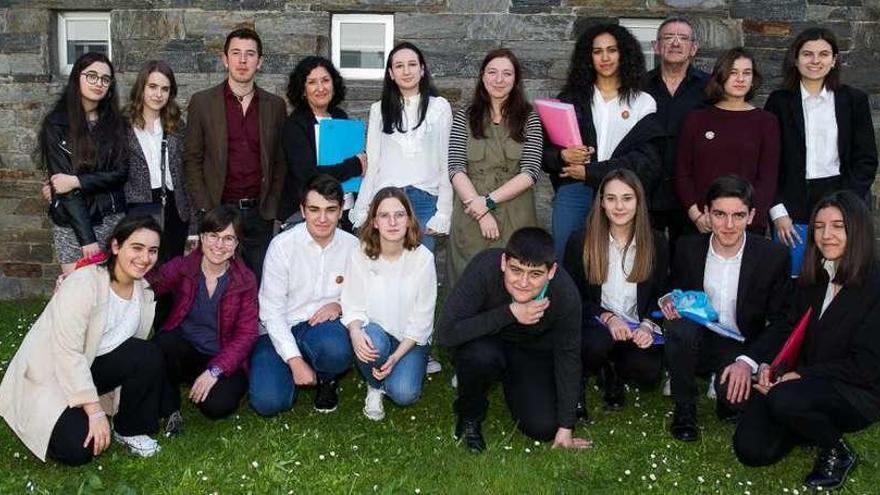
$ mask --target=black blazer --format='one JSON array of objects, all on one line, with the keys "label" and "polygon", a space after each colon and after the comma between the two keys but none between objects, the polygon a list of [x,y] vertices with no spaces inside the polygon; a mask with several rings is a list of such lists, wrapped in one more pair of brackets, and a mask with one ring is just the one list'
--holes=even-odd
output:
[{"label": "black blazer", "polygon": [[831,302],[823,315],[819,316],[823,303],[828,281],[827,275],[823,270],[821,283],[798,287],[796,302],[790,315],[788,325],[762,338],[760,342],[760,362],[770,363],[781,348],[792,329],[809,306],[813,308],[795,371],[803,377],[820,377],[829,379],[837,391],[867,419],[873,422],[880,418],[880,333],[877,326],[880,321],[880,271],[875,269],[861,285],[845,285]]},{"label": "black blazer", "polygon": [[[566,246],[563,263],[566,270],[575,282],[581,296],[584,320],[597,316],[606,310],[601,307],[602,289],[601,284],[590,284],[586,277],[583,261],[583,254],[585,243],[585,228],[575,232],[570,236]],[[662,233],[652,230],[654,248],[653,271],[648,280],[637,284],[637,309],[639,320],[649,318],[652,312],[659,309],[657,303],[658,298],[667,291],[668,255],[668,243]]]},{"label": "black blazer", "polygon": [[[754,359],[751,348],[766,328],[776,329],[788,326],[788,313],[792,296],[791,288],[789,251],[785,247],[753,234],[747,234],[738,281],[736,312],[737,327],[744,337],[749,348],[745,353]],[[709,248],[710,234],[695,234],[680,237],[677,243],[671,276],[671,288],[685,290],[704,290],[705,263]]]},{"label": "black blazer", "polygon": [[[587,163],[586,185],[595,188],[606,174],[617,168],[626,168],[632,170],[640,178],[646,191],[651,192],[663,175],[661,149],[667,135],[654,114],[648,114],[637,123],[617,146],[608,160]],[[583,105],[576,99],[560,95],[559,100],[573,103],[582,140],[585,146],[592,147],[598,151],[596,130],[593,125],[591,107],[588,103]],[[576,181],[572,179],[560,178],[559,174],[565,164],[561,157],[562,148],[551,143],[545,134],[542,167],[550,176],[554,189],[562,185]]]},{"label": "black blazer", "polygon": [[[834,91],[836,119],[838,130],[838,150],[840,158],[840,188],[852,191],[865,199],[873,182],[878,163],[878,157],[868,97],[863,91],[844,85]],[[779,120],[781,135],[781,159],[775,204],[783,203],[792,219],[799,222],[808,221],[813,205],[808,203],[806,184],[806,152],[804,115],[800,91],[777,90],[770,94],[764,109],[776,115]]]},{"label": "black blazer", "polygon": [[[302,189],[306,182],[314,175],[321,173],[329,174],[341,182],[350,178],[362,175],[360,161],[355,155],[336,165],[318,167],[314,128],[317,120],[308,105],[300,104],[284,121],[281,132],[281,145],[286,168],[285,178],[280,201],[278,217],[282,222],[299,209]],[[348,119],[347,114],[342,109],[334,108],[329,111],[331,117],[337,119]]]}]

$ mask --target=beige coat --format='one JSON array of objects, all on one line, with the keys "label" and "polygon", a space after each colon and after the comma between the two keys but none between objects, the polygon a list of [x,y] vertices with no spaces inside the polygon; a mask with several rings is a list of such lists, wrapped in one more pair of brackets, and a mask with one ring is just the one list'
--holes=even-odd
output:
[{"label": "beige coat", "polygon": [[[23,340],[22,344],[7,368],[0,387],[0,414],[27,447],[40,459],[44,461],[52,431],[59,417],[67,407],[76,407],[100,400],[89,370],[105,330],[110,281],[107,269],[93,265],[77,270],[67,277]],[[145,339],[152,325],[155,306],[152,291],[144,289],[149,285],[144,281],[136,281],[134,289],[140,302],[140,325],[135,337]],[[108,414],[114,413],[118,405],[118,389],[100,397],[102,406]]]}]

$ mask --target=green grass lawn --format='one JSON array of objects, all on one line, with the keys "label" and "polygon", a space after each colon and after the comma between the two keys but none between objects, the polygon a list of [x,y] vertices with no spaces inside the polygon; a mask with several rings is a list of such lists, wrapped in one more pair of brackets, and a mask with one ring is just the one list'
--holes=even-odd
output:
[{"label": "green grass lawn", "polygon": [[[552,450],[545,444],[537,445],[516,431],[496,391],[484,430],[490,449],[483,455],[469,454],[451,436],[454,420],[451,408],[454,392],[450,385],[451,370],[447,364],[443,372],[430,378],[417,405],[399,409],[386,401],[387,419],[376,424],[361,415],[365,388],[356,373],[349,373],[342,382],[340,408],[329,416],[312,411],[312,391],[302,393],[292,411],[270,419],[260,418],[244,406],[230,419],[214,422],[204,419],[193,408],[185,407],[186,432],[175,440],[161,440],[162,450],[154,459],[139,459],[115,445],[85,468],[66,468],[52,463],[44,464],[31,455],[4,424],[0,428],[0,494],[35,493],[173,493],[177,494],[244,493],[543,493],[798,494],[807,492],[800,482],[812,465],[813,451],[799,450],[772,468],[749,469],[738,464],[729,445],[733,427],[715,420],[711,401],[700,402],[701,442],[687,445],[673,440],[666,431],[672,404],[657,392],[629,391],[627,408],[621,413],[602,412],[600,395],[590,390],[592,423],[579,428],[577,433],[593,439],[594,448],[580,452]],[[850,439],[862,460],[842,493],[880,493],[880,431],[871,429]],[[0,303],[0,375],[4,370],[43,301]]]}]

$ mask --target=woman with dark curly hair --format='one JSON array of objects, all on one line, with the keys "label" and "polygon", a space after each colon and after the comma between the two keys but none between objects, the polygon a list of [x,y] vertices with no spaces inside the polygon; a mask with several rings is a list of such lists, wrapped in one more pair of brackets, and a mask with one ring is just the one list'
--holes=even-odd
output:
[{"label": "woman with dark curly hair", "polygon": [[[319,56],[308,56],[299,62],[290,75],[286,98],[294,108],[283,124],[281,132],[282,149],[287,169],[279,206],[278,219],[285,221],[296,212],[299,205],[302,185],[319,172],[329,174],[341,182],[366,173],[367,155],[363,153],[349,157],[336,165],[317,167],[317,128],[321,120],[329,118],[348,119],[346,112],[338,107],[345,98],[346,89],[343,79],[330,60]],[[344,219],[339,226],[351,232],[351,224]],[[350,209],[354,198],[346,198],[346,204]]]},{"label": "woman with dark curly hair", "polygon": [[563,148],[545,140],[543,167],[549,174],[556,193],[553,208],[552,225],[557,258],[562,259],[568,237],[574,231],[583,227],[592,202],[593,189],[610,170],[624,168],[634,170],[649,192],[661,172],[660,141],[664,131],[654,119],[643,119],[656,111],[656,103],[650,95],[639,90],[641,79],[645,72],[645,62],[639,43],[627,29],[616,24],[597,24],[586,30],[579,38],[573,51],[567,80],[558,98],[574,105],[583,145]]},{"label": "woman with dark curly hair", "polygon": [[685,119],[679,134],[676,169],[674,181],[676,192],[696,230],[706,233],[711,231],[711,221],[707,206],[703,204],[704,192],[716,178],[731,174],[737,175],[749,181],[755,189],[755,204],[757,211],[750,229],[761,233],[765,230],[768,210],[776,189],[780,150],[780,134],[778,121],[772,113],[753,107],[749,102],[757,92],[762,80],[753,56],[741,46],[728,50],[718,58],[706,89],[706,94],[711,106],[691,112]]}]

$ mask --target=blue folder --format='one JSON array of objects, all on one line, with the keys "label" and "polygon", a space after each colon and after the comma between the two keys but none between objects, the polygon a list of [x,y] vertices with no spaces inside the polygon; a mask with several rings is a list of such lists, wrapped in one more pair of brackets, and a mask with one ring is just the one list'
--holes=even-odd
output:
[{"label": "blue folder", "polygon": [[[791,263],[791,277],[795,278],[799,277],[800,272],[807,240],[808,225],[804,224],[794,224],[794,228],[802,239],[801,243],[796,243],[794,247],[789,247]],[[771,229],[773,240],[781,244],[776,229]]]},{"label": "blue folder", "polygon": [[[322,119],[319,125],[319,139],[318,166],[326,166],[335,165],[353,156],[363,152],[365,148],[365,125],[363,121],[342,119]],[[342,182],[343,192],[357,192],[360,188],[362,177],[355,177]]]}]

